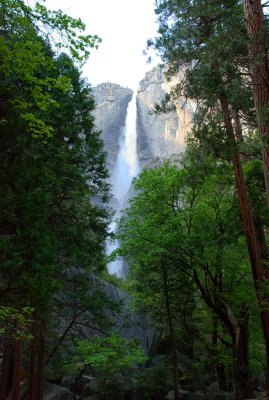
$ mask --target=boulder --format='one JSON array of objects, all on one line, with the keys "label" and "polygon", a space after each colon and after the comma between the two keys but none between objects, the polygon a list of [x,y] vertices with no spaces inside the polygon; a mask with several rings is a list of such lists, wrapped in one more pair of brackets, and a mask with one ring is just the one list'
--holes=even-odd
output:
[{"label": "boulder", "polygon": [[73,374],[63,377],[63,378],[60,384],[60,386],[62,386],[68,389],[73,393],[76,391],[76,393],[80,395],[85,394],[92,394],[93,392],[92,390],[88,390],[89,384],[95,379],[90,375],[88,375],[84,374],[83,376],[79,377]]},{"label": "boulder", "polygon": [[64,387],[59,386],[54,384],[49,383],[45,383],[44,388],[43,396],[43,400],[71,400],[73,399],[71,391]]},{"label": "boulder", "polygon": [[219,391],[219,385],[218,381],[216,381],[212,382],[209,386],[207,386],[206,390],[207,388],[207,393],[216,392],[214,391]]},{"label": "boulder", "polygon": [[81,394],[84,396],[90,396],[99,392],[100,390],[100,386],[96,380],[94,379],[93,379],[85,385]]},{"label": "boulder", "polygon": [[59,385],[65,388],[66,388],[72,392],[74,392],[76,384],[76,375],[74,374],[69,374],[71,375],[64,376],[61,381]]},{"label": "boulder", "polygon": [[[203,393],[199,392],[193,392],[185,390],[179,389],[180,399],[185,400],[203,400],[205,396],[204,395]],[[168,400],[174,400],[174,392],[172,391],[170,391],[165,398]]]},{"label": "boulder", "polygon": [[234,393],[218,390],[212,390],[208,395],[209,400],[233,400],[234,398]]}]

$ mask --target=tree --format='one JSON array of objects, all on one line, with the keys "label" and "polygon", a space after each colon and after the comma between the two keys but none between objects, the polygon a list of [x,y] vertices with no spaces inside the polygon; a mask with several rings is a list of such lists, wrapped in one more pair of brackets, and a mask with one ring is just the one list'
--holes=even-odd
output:
[{"label": "tree", "polygon": [[[134,184],[137,193],[119,224],[119,238],[122,243],[118,253],[126,257],[131,272],[140,291],[139,299],[149,305],[154,319],[154,310],[158,311],[161,319],[165,317],[160,313],[161,303],[171,336],[173,336],[173,331],[178,332],[178,319],[176,310],[180,309],[178,302],[184,306],[191,297],[189,292],[194,290],[199,293],[202,300],[213,316],[214,325],[211,333],[215,335],[212,343],[215,353],[215,368],[220,368],[220,358],[216,357],[223,343],[232,354],[233,372],[237,399],[243,399],[251,395],[249,362],[248,357],[248,323],[250,306],[253,301],[253,287],[247,276],[248,265],[246,248],[242,235],[238,210],[235,206],[231,170],[228,163],[216,163],[212,160],[189,163],[185,161],[185,168],[179,169],[175,166],[167,164],[157,168],[143,171]],[[177,328],[171,330],[171,320]],[[244,289],[245,299],[240,298]],[[178,299],[185,296],[185,301]]]},{"label": "tree", "polygon": [[[146,360],[143,350],[139,347],[137,341],[131,338],[129,339],[121,337],[118,333],[113,332],[104,338],[96,335],[91,337],[90,339],[78,341],[76,347],[76,353],[71,363],[80,371],[80,375],[89,367],[93,368],[98,375],[102,378],[102,391],[104,391],[109,379],[111,384],[117,387],[118,392],[119,390],[120,379],[123,374],[129,376],[132,371],[139,365],[143,365]],[[111,398],[115,393],[116,388],[115,387]]]},{"label": "tree", "polygon": [[105,374],[105,379],[115,377],[115,374],[122,372],[126,373],[128,369],[132,368],[137,364],[145,363],[146,358],[142,349],[139,348],[135,339],[127,339],[120,336],[114,332],[105,337],[95,336],[87,340],[80,340],[77,344],[77,354],[75,358],[82,359],[84,366],[91,366],[99,372]]},{"label": "tree", "polygon": [[250,68],[253,94],[254,94],[257,127],[262,141],[262,153],[268,205],[269,203],[269,159],[268,136],[269,131],[268,122],[268,114],[269,92],[268,86],[269,80],[269,71],[268,48],[267,44],[268,36],[268,26],[266,22],[261,1],[259,0],[252,1],[244,0],[243,2],[244,18],[247,30],[249,42],[248,43]]},{"label": "tree", "polygon": [[[98,47],[100,40],[99,36],[83,35],[85,26],[81,20],[74,19],[60,11],[49,11],[38,1],[33,8],[19,0],[14,1],[2,0],[0,6],[0,21],[1,31],[0,38],[1,72],[4,78],[0,85],[8,90],[12,87],[15,99],[9,98],[4,90],[1,96],[1,108],[0,117],[5,124],[5,120],[7,101],[12,101],[13,105],[27,124],[27,131],[35,138],[42,137],[46,138],[52,134],[53,130],[51,126],[46,126],[36,113],[32,113],[32,105],[36,106],[40,111],[44,110],[54,104],[50,95],[51,88],[56,87],[68,90],[69,84],[68,79],[61,77],[55,79],[51,76],[44,77],[39,75],[39,71],[46,69],[50,70],[53,66],[50,53],[44,51],[44,42],[52,42],[57,49],[61,50],[65,49],[69,51],[74,61],[80,66],[89,56],[89,48]],[[5,86],[9,81],[9,88]],[[20,96],[15,96],[19,92]]]},{"label": "tree", "polygon": [[[82,21],[75,21],[60,12],[50,13],[38,3],[33,10],[20,1],[13,2],[2,1],[0,12],[2,33],[0,37],[0,52],[2,56],[0,67],[0,114],[1,118],[0,131],[1,137],[0,160],[2,173],[0,178],[1,194],[0,207],[1,291],[2,305],[8,309],[12,304],[19,316],[25,307],[34,308],[29,359],[29,385],[28,398],[42,399],[42,389],[46,323],[50,301],[55,293],[61,289],[61,274],[73,265],[93,271],[104,269],[105,240],[107,232],[108,214],[104,206],[108,196],[108,187],[105,181],[107,174],[103,149],[100,133],[95,130],[92,112],[94,105],[89,86],[81,79],[79,69],[74,65],[75,59],[63,54],[56,57],[47,39],[42,34],[41,27],[47,26],[54,27],[64,34],[69,41],[70,52],[81,62],[87,54],[86,46],[98,43],[98,38],[77,36],[76,29],[83,29]],[[2,378],[0,399],[5,399],[9,390],[8,381],[13,381],[13,400],[19,398],[20,364],[22,342],[17,340],[15,351],[10,349],[6,366],[15,360],[16,372]]]},{"label": "tree", "polygon": [[218,2],[213,5],[210,1],[199,0],[189,3],[185,1],[162,0],[157,2],[156,12],[159,16],[160,27],[159,31],[161,35],[155,41],[151,42],[168,64],[168,74],[176,73],[181,65],[185,72],[185,76],[175,92],[198,100],[199,107],[197,113],[201,125],[196,130],[204,142],[210,138],[202,135],[211,131],[216,142],[216,132],[222,146],[222,157],[231,161],[233,165],[239,204],[246,237],[253,278],[257,299],[261,306],[260,312],[267,352],[267,363],[269,366],[269,317],[268,308],[263,306],[268,300],[261,287],[263,280],[268,280],[267,266],[268,252],[263,227],[260,223],[261,219],[257,212],[253,214],[253,207],[249,200],[242,167],[242,158],[240,152],[243,137],[241,123],[242,119],[248,123],[253,120],[253,110],[254,106],[247,78],[249,66],[247,36],[244,22],[242,16],[242,4],[237,1],[226,1]]}]

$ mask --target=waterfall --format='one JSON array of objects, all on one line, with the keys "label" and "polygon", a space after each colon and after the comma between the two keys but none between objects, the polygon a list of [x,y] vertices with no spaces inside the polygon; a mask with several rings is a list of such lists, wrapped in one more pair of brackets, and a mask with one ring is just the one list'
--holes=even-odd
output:
[{"label": "waterfall", "polygon": [[[124,127],[121,129],[119,141],[119,151],[114,169],[111,175],[112,194],[115,200],[116,210],[114,220],[110,226],[110,231],[116,231],[116,224],[115,220],[119,217],[120,212],[123,207],[126,196],[131,185],[132,179],[134,177],[139,173],[139,164],[137,154],[136,141],[137,143],[136,128],[136,116],[137,112],[136,107],[136,96],[133,94],[132,98],[128,105],[126,119]],[[116,260],[108,265],[109,273],[119,275],[117,276],[122,276],[122,260]],[[107,253],[109,254],[118,247],[118,242],[108,243],[107,248]]]}]

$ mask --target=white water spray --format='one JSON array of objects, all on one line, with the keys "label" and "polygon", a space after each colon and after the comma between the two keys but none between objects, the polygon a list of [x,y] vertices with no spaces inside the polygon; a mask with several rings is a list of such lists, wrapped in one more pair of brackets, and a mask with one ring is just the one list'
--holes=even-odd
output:
[{"label": "white water spray", "polygon": [[[112,193],[116,201],[116,208],[115,219],[117,219],[124,204],[125,199],[132,182],[132,178],[138,174],[139,170],[139,166],[136,143],[137,139],[136,128],[136,97],[134,93],[132,98],[128,105],[125,125],[121,131],[119,142],[120,147],[115,167],[111,175]],[[109,264],[108,268],[110,273],[122,276],[122,260],[117,260]],[[108,254],[109,254],[118,247],[118,242],[108,244],[107,249]],[[111,232],[116,230],[116,223],[114,219],[110,227]]]}]

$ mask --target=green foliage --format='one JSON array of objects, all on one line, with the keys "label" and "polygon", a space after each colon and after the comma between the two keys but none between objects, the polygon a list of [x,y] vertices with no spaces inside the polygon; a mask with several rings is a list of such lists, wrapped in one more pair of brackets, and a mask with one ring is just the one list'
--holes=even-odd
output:
[{"label": "green foliage", "polygon": [[96,35],[84,35],[86,27],[80,18],[76,19],[69,16],[61,10],[53,11],[47,9],[42,1],[36,1],[32,7],[23,0],[10,1],[12,0],[2,0],[0,6],[1,19],[5,29],[8,30],[9,35],[17,35],[20,31],[21,27],[28,28],[31,23],[41,37],[49,38],[56,48],[63,50],[69,50],[72,57],[80,62],[85,62],[89,55],[89,48],[97,48],[102,40]]},{"label": "green foliage", "polygon": [[134,339],[127,339],[122,337],[116,333],[111,333],[108,337],[93,336],[86,340],[81,340],[77,342],[76,351],[76,355],[73,361],[79,366],[85,366],[86,365],[91,366],[99,373],[103,375],[107,378],[111,378],[121,372],[126,373],[137,367],[140,364],[142,364],[147,360],[142,349],[138,347],[137,341]]},{"label": "green foliage", "polygon": [[[167,66],[165,74],[169,77],[177,74],[180,69],[184,76],[173,89],[172,94],[173,98],[180,95],[196,100],[199,105],[194,112],[194,128],[192,134],[203,144],[213,150],[215,157],[230,160],[233,146],[227,139],[224,126],[223,113],[220,98],[225,97],[229,105],[229,109],[234,118],[233,111],[240,116],[240,123],[246,123],[252,127],[255,120],[252,91],[247,78],[249,65],[248,54],[248,38],[243,17],[242,5],[240,1],[234,0],[226,0],[213,4],[208,0],[196,0],[192,2],[169,0],[158,0],[155,9],[159,24],[159,36],[149,42],[149,47],[153,47],[161,56]],[[237,148],[245,147],[241,142],[237,144]]]},{"label": "green foliage", "polygon": [[0,336],[10,337],[16,339],[23,339],[30,340],[32,337],[30,333],[30,327],[32,320],[32,315],[35,310],[29,307],[24,307],[21,312],[16,309],[12,307],[6,307],[0,306]]},{"label": "green foliage", "polygon": [[18,310],[28,307],[35,309],[35,318],[46,318],[48,306],[56,292],[63,290],[62,279],[73,266],[96,273],[105,268],[104,255],[108,221],[108,213],[104,206],[109,196],[106,180],[108,173],[105,166],[105,156],[99,132],[95,130],[93,114],[94,104],[89,85],[81,78],[75,59],[65,54],[56,56],[43,30],[45,26],[73,37],[72,47],[79,46],[82,59],[88,41],[82,37],[75,39],[77,30],[84,29],[81,21],[75,21],[60,12],[50,13],[40,4],[33,8],[26,6],[23,1],[3,1],[0,5],[0,21],[2,32],[0,36],[0,134],[1,138],[0,155],[1,176],[0,181],[0,243],[1,277],[0,290],[3,306],[8,307],[13,306]]},{"label": "green foliage", "polygon": [[268,226],[269,222],[269,218],[268,209],[265,199],[266,195],[264,180],[263,169],[262,161],[257,158],[253,158],[244,165],[244,171],[246,183],[251,201],[252,205],[259,214],[263,224]]},{"label": "green foliage", "polygon": [[[53,89],[60,89],[67,93],[71,89],[70,82],[67,76],[53,76],[54,68],[52,54],[51,42],[56,49],[67,50],[73,60],[79,65],[86,61],[89,55],[89,48],[98,46],[100,40],[99,36],[84,35],[85,26],[80,19],[74,19],[60,11],[50,11],[42,4],[38,2],[32,7],[19,0],[14,1],[2,0],[0,6],[0,25],[2,34],[0,36],[0,53],[1,61],[0,68],[2,96],[6,103],[12,104],[16,111],[26,123],[28,133],[35,139],[40,138],[46,141],[54,132],[53,127],[44,121],[40,113],[54,106],[54,113],[60,106],[52,95]],[[6,120],[6,108],[3,107],[0,118],[3,124]]]},{"label": "green foliage", "polygon": [[163,367],[156,366],[143,369],[145,370],[138,371],[134,379],[134,388],[135,396],[142,400],[154,400],[163,398],[170,388],[167,382],[167,377],[169,369],[167,365]]},{"label": "green foliage", "polygon": [[[211,368],[224,368],[227,372],[232,362],[231,349],[235,344],[234,326],[240,326],[244,320],[245,307],[250,315],[251,343],[261,343],[260,326],[257,320],[258,307],[254,295],[255,291],[252,283],[248,255],[233,180],[237,178],[237,187],[244,184],[244,177],[240,176],[237,167],[242,161],[250,205],[250,209],[259,237],[262,252],[266,255],[266,244],[263,238],[263,225],[268,225],[268,209],[266,205],[262,166],[259,153],[262,147],[253,130],[255,109],[250,82],[249,70],[253,59],[249,59],[248,50],[249,41],[243,17],[242,1],[226,0],[214,3],[209,0],[157,0],[155,10],[159,24],[159,35],[147,44],[159,53],[166,64],[166,74],[168,78],[179,73],[180,81],[173,90],[154,111],[164,112],[169,99],[180,95],[197,101],[187,153],[180,170],[169,164],[143,172],[134,183],[137,193],[120,222],[119,237],[122,244],[118,254],[127,258],[130,269],[130,283],[138,300],[150,307],[153,319],[162,321],[165,317],[161,281],[160,259],[164,264],[169,277],[169,294],[173,304],[173,313],[175,320],[184,318],[184,306],[179,318],[177,302],[188,304],[190,300],[187,294],[193,288],[191,317],[194,323],[184,325],[185,333],[193,333],[198,342],[207,352],[204,359],[198,361]],[[241,199],[240,207],[243,211],[248,209],[248,202]],[[267,293],[268,286],[266,278],[261,290],[263,294]],[[252,353],[252,364],[257,364]],[[264,362],[264,354],[260,353],[260,357]],[[262,260],[266,268],[267,260]],[[234,164],[234,177],[231,164]],[[150,288],[146,281],[152,282]]]},{"label": "green foliage", "polygon": [[101,275],[102,277],[105,281],[110,283],[116,287],[121,288],[119,289],[126,290],[125,283],[124,279],[119,277],[115,274],[111,274],[106,270],[104,270]]},{"label": "green foliage", "polygon": [[[248,254],[243,234],[233,181],[232,166],[226,161],[216,161],[210,155],[206,157],[190,146],[180,166],[167,162],[161,166],[143,170],[134,183],[136,194],[130,202],[130,207],[126,209],[119,223],[118,235],[121,245],[115,254],[126,257],[130,271],[128,278],[130,291],[135,297],[137,303],[150,312],[153,323],[159,330],[164,338],[168,336],[167,311],[164,305],[165,301],[162,274],[164,266],[167,274],[169,295],[176,336],[181,347],[192,348],[194,342],[198,343],[195,347],[203,349],[204,358],[199,361],[205,366],[209,361],[214,366],[221,364],[229,370],[232,360],[231,347],[232,339],[226,326],[217,323],[217,334],[228,347],[219,341],[217,345],[211,345],[208,339],[212,334],[212,315],[218,318],[222,315],[222,304],[228,304],[235,318],[240,319],[242,300],[246,303],[252,315],[257,315],[257,308],[252,281],[250,276]],[[257,332],[261,329],[255,325]]]},{"label": "green foliage", "polygon": [[[106,202],[107,194],[105,160],[99,133],[94,130],[92,111],[95,104],[90,96],[90,89],[80,77],[78,70],[74,67],[69,57],[63,55],[56,60],[51,60],[54,64],[53,70],[47,71],[47,76],[52,78],[65,77],[71,83],[69,92],[60,88],[51,89],[51,95],[60,106],[56,115],[53,105],[41,113],[35,108],[35,112],[46,126],[53,126],[54,134],[46,144],[34,141],[27,135],[28,123],[15,112],[13,106],[9,105],[10,112],[14,111],[13,120],[9,117],[4,125],[0,127],[2,136],[3,149],[1,157],[3,174],[1,180],[1,188],[2,222],[6,221],[8,227],[2,236],[4,264],[1,272],[7,271],[9,276],[17,282],[21,278],[24,289],[32,279],[30,286],[34,287],[34,275],[38,276],[39,286],[34,296],[40,297],[41,274],[50,279],[50,285],[54,286],[51,272],[59,262],[63,265],[63,260],[68,260],[69,266],[74,264],[97,269],[103,267],[103,255],[107,224],[106,220],[107,214],[104,208],[92,202],[93,196]],[[8,272],[14,256],[13,272]],[[19,271],[24,271],[20,276]]]}]

